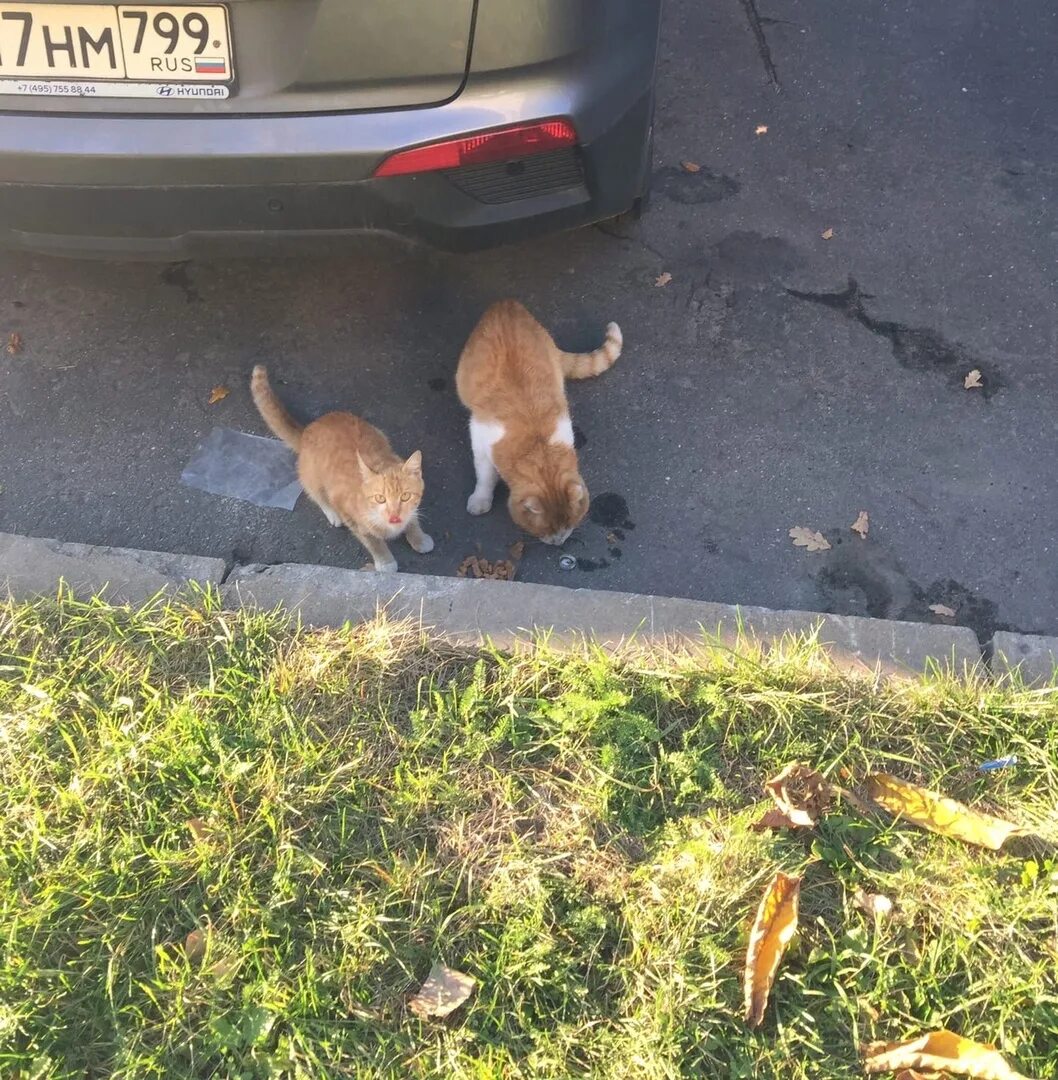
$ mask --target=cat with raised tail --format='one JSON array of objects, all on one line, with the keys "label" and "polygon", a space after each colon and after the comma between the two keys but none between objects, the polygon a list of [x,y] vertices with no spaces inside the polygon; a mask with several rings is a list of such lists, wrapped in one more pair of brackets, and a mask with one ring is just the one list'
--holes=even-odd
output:
[{"label": "cat with raised tail", "polygon": [[347,412],[331,412],[303,427],[294,420],[272,390],[264,366],[254,367],[250,387],[255,405],[271,431],[297,453],[298,476],[305,491],[333,526],[346,526],[370,553],[376,572],[395,572],[398,568],[386,542],[403,534],[414,551],[427,554],[435,545],[418,523],[418,509],[424,490],[421,453],[417,450],[405,460],[394,453],[385,435],[363,419]]},{"label": "cat with raised tail", "polygon": [[510,299],[490,306],[472,332],[459,360],[456,381],[459,397],[470,412],[470,437],[477,483],[466,504],[470,514],[481,515],[491,510],[496,483],[502,478],[509,488],[508,509],[518,527],[547,543],[561,546],[588,512],[589,494],[579,469],[569,408],[564,388],[564,380],[594,377],[610,368],[621,354],[623,339],[618,324],[610,322],[603,345],[588,354],[568,353],[557,348],[549,332],[519,303]]}]

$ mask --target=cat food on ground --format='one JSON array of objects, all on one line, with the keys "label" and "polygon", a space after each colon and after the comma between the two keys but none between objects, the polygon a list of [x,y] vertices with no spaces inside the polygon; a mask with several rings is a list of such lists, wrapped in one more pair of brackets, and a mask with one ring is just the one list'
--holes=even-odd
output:
[{"label": "cat food on ground", "polygon": [[457,576],[463,578],[470,577],[497,580],[514,580],[516,567],[514,562],[507,560],[499,560],[491,562],[477,555],[470,555],[464,559],[457,570]]}]

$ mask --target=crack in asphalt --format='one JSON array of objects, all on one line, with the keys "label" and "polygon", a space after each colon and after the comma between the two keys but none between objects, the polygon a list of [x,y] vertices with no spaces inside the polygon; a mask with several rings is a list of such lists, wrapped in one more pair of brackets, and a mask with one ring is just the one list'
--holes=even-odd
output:
[{"label": "crack in asphalt", "polygon": [[773,85],[777,91],[781,91],[782,87],[771,53],[761,18],[756,6],[756,0],[740,0],[756,42],[758,53],[768,79]]}]

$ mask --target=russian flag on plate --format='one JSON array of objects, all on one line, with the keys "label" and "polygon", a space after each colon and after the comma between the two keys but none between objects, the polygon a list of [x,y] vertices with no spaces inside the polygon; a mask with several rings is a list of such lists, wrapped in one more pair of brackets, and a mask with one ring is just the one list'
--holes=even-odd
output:
[{"label": "russian flag on plate", "polygon": [[226,61],[222,58],[195,57],[195,72],[198,74],[226,74]]}]

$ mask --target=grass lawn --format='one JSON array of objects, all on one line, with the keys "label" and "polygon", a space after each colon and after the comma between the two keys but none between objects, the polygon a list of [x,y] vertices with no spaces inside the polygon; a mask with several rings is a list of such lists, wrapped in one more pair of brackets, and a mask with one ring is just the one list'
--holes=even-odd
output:
[{"label": "grass lawn", "polygon": [[[1058,1074],[1058,691],[935,679],[897,683],[841,675],[808,643],[755,659],[703,648],[696,656],[556,654],[542,648],[516,656],[461,650],[379,621],[347,632],[291,632],[278,618],[223,613],[210,598],[131,612],[72,600],[0,607],[0,1076],[7,1078],[259,1078],[772,1077],[790,1080],[861,1076],[857,1044],[945,1027],[1000,1046],[1012,1065],[1031,1078]],[[838,809],[811,831],[768,833],[749,829],[765,806],[761,782],[792,760],[806,761],[849,787],[878,767],[1007,817],[1033,831],[995,854],[894,822]],[[778,869],[803,876],[800,932],[785,957],[760,1029],[742,1023],[742,966],[750,923],[766,884]],[[476,978],[476,993],[446,1020],[419,1020],[407,1003],[438,959]],[[895,915],[877,922],[852,903],[858,886],[893,898]],[[1019,765],[983,775],[976,764],[1012,753]]]}]

